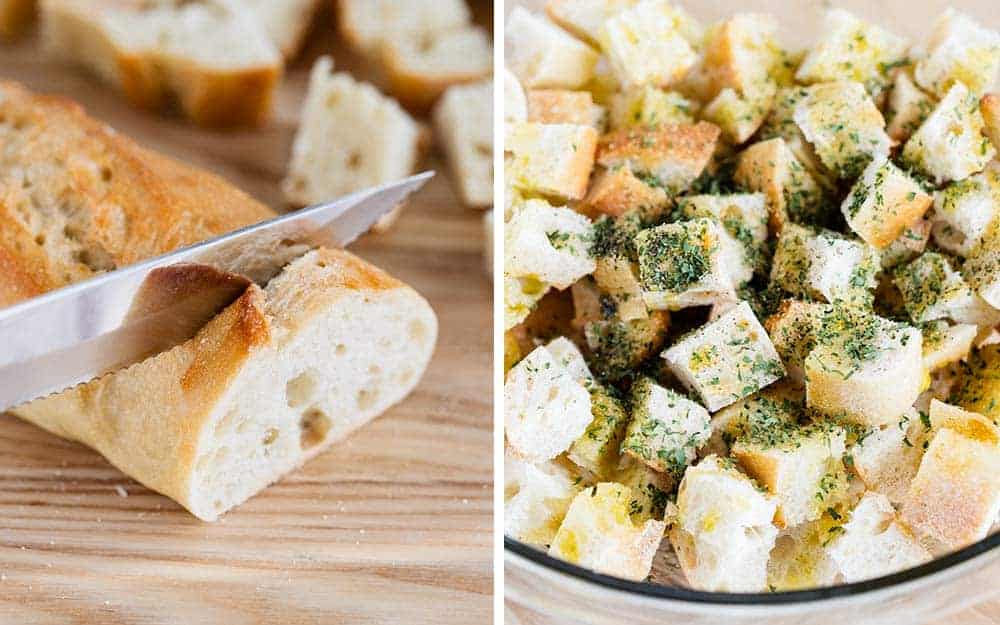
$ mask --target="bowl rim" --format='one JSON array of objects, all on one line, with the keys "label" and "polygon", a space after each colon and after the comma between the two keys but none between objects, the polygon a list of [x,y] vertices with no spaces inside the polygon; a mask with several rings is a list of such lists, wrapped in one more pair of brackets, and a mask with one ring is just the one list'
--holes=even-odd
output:
[{"label": "bowl rim", "polygon": [[630,580],[597,572],[551,556],[537,548],[504,535],[504,549],[541,566],[580,580],[615,590],[651,598],[699,604],[732,605],[745,606],[749,605],[772,606],[801,604],[847,597],[854,597],[892,588],[909,582],[913,582],[947,570],[985,554],[1000,546],[1000,531],[993,534],[973,544],[912,568],[868,580],[812,589],[755,593],[712,592]]}]

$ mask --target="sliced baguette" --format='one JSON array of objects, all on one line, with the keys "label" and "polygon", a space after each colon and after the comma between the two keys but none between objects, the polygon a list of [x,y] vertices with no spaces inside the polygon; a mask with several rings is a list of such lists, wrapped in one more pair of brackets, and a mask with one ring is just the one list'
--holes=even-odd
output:
[{"label": "sliced baguette", "polygon": [[378,55],[383,44],[404,38],[421,38],[463,27],[471,22],[471,14],[464,0],[337,0],[339,29],[345,40],[357,50],[368,55]]},{"label": "sliced baguette", "polygon": [[457,85],[448,89],[435,107],[433,117],[436,132],[448,160],[456,185],[465,204],[472,207],[485,208],[493,204],[493,136],[492,132],[493,98],[492,80],[466,85]]},{"label": "sliced baguette", "polygon": [[131,477],[177,501],[201,520],[212,521],[385,410],[413,390],[429,360],[436,339],[437,323],[430,306],[415,291],[347,252],[319,249],[297,259],[263,289],[254,286],[186,343],[134,366],[50,398],[35,401],[16,410],[15,414],[56,434],[91,446]]},{"label": "sliced baguette", "polygon": [[287,60],[295,56],[302,44],[304,37],[319,6],[320,0],[238,0],[241,5],[245,6],[264,28],[269,38]]}]

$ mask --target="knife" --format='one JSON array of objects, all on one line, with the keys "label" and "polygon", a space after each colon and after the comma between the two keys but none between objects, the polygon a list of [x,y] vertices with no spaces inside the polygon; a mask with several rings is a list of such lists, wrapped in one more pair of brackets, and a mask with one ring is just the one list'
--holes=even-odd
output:
[{"label": "knife", "polygon": [[130,365],[189,339],[208,321],[245,291],[252,281],[263,285],[286,264],[315,246],[342,247],[349,244],[431,178],[435,172],[425,172],[400,181],[361,191],[331,202],[292,212],[137,264],[131,265],[0,309],[0,412]]}]

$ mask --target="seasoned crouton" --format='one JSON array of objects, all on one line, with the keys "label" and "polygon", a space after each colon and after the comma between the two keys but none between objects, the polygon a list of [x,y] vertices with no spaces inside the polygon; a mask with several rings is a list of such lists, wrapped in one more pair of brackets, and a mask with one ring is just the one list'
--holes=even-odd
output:
[{"label": "seasoned crouton", "polygon": [[[677,310],[688,307],[709,304],[718,300],[736,300],[733,268],[728,263],[742,262],[742,249],[715,219],[700,218],[693,220],[662,225],[640,231],[634,240],[638,254],[640,282],[643,288],[643,298],[648,308],[656,310]],[[752,275],[751,271],[738,275],[745,281]]]},{"label": "seasoned crouton", "polygon": [[824,166],[840,179],[853,179],[859,176],[870,161],[877,156],[887,156],[892,143],[884,128],[885,124],[880,112],[862,84],[857,82],[842,81],[816,84],[806,89],[807,94],[795,107],[794,120],[805,137],[812,145]]},{"label": "seasoned crouton", "polygon": [[904,71],[897,71],[894,76],[892,89],[887,100],[887,132],[894,141],[904,142],[921,126],[935,106],[935,101],[914,84],[908,72]]},{"label": "seasoned crouton", "polygon": [[740,154],[734,174],[735,182],[750,190],[762,192],[767,196],[770,215],[770,226],[773,231],[778,232],[790,221],[798,223],[819,224],[826,221],[822,189],[812,176],[790,150],[783,139],[775,138],[751,145]]},{"label": "seasoned crouton", "polygon": [[609,126],[614,130],[630,126],[651,127],[661,124],[693,124],[695,120],[693,114],[696,110],[696,104],[677,92],[647,85],[642,87],[614,94],[611,99],[609,114]]},{"label": "seasoned crouton", "polygon": [[930,219],[920,219],[910,226],[906,228],[898,238],[881,251],[881,265],[884,270],[891,269],[901,264],[912,260],[924,252],[932,232],[932,225]]},{"label": "seasoned crouton", "polygon": [[749,98],[771,80],[774,68],[784,62],[784,55],[775,40],[777,22],[773,16],[755,13],[738,13],[711,28],[706,35],[703,64],[701,68],[705,73],[713,91],[717,94],[725,89],[731,89],[735,95]]},{"label": "seasoned crouton", "polygon": [[527,193],[536,193],[565,200],[580,199],[585,195],[591,171],[593,167],[597,142],[597,132],[593,127],[571,124],[514,123],[507,126],[504,148],[508,154],[505,173],[513,186]]},{"label": "seasoned crouton", "polygon": [[684,385],[698,394],[709,411],[714,412],[767,386],[785,376],[785,369],[766,332],[757,320],[748,303],[744,301],[714,320],[687,335],[662,354],[670,369]]},{"label": "seasoned crouton", "polygon": [[699,452],[703,457],[712,454],[728,457],[732,445],[740,438],[746,436],[751,427],[771,429],[784,427],[784,424],[794,424],[805,415],[804,387],[787,379],[773,384],[759,392],[744,398],[716,412],[712,417],[711,426],[712,432],[709,441]]},{"label": "seasoned crouton", "polygon": [[546,124],[571,124],[592,126],[599,131],[603,129],[606,114],[603,108],[593,102],[592,94],[587,91],[576,91],[557,89],[532,89],[527,92],[528,121]]},{"label": "seasoned crouton", "polygon": [[1000,150],[1000,95],[993,93],[989,93],[984,95],[980,102],[980,111],[984,120],[984,133],[991,141],[995,149]]},{"label": "seasoned crouton", "polygon": [[996,150],[983,134],[984,122],[976,97],[972,95],[963,83],[959,82],[951,87],[924,122],[904,145],[902,157],[905,162],[915,167],[939,184],[952,180],[962,180],[984,169],[996,154]]},{"label": "seasoned crouton", "polygon": [[922,348],[924,368],[930,372],[956,362],[966,359],[970,353],[978,334],[978,326],[974,324],[963,324],[949,325],[947,321],[937,320],[922,325],[921,329],[923,337]]},{"label": "seasoned crouton", "polygon": [[858,303],[870,303],[876,283],[875,278],[879,268],[879,259],[877,251],[862,242],[849,239],[836,232],[824,230],[817,231],[791,223],[783,229],[777,244],[771,270],[771,282],[792,295],[833,302],[838,301]]},{"label": "seasoned crouton", "polygon": [[545,346],[554,358],[570,373],[571,377],[587,387],[592,382],[594,378],[582,353],[573,341],[561,335],[549,341]]},{"label": "seasoned crouton", "polygon": [[511,369],[507,374],[504,389],[504,414],[506,439],[512,453],[519,458],[536,463],[549,460],[566,450],[586,429],[592,420],[590,396],[588,392],[558,360],[544,347],[538,347]]},{"label": "seasoned crouton", "polygon": [[637,174],[646,174],[673,193],[683,191],[699,176],[711,160],[720,132],[717,126],[703,122],[695,124],[665,124],[649,129],[624,128],[607,134],[601,138],[597,158],[598,163],[608,168],[628,167]]},{"label": "seasoned crouton", "polygon": [[505,273],[514,277],[532,277],[560,289],[564,289],[583,276],[593,272],[595,263],[587,248],[592,237],[593,227],[586,217],[564,207],[554,207],[542,200],[527,200],[505,225]]},{"label": "seasoned crouton", "polygon": [[[807,405],[819,412],[869,426],[892,423],[912,405],[922,390],[925,380],[921,357],[921,336],[918,329],[882,318],[862,310],[836,306],[821,319],[816,336],[816,344],[804,362]],[[890,394],[884,391],[888,388],[894,389]]]},{"label": "seasoned crouton", "polygon": [[639,0],[548,0],[544,9],[551,20],[577,37],[584,40],[593,45],[597,45],[601,27],[606,20],[618,13],[635,5]]},{"label": "seasoned crouton", "polygon": [[959,272],[955,271],[947,257],[935,252],[926,252],[913,261],[896,269],[894,275],[894,282],[902,295],[907,313],[914,322],[921,323],[937,319],[948,318],[958,322],[990,326],[1000,324],[1000,311],[994,309],[972,290]]},{"label": "seasoned crouton", "polygon": [[910,408],[894,422],[873,428],[850,447],[848,454],[851,467],[868,490],[884,495],[894,504],[899,505],[904,500],[911,481],[916,474],[930,434],[930,424],[928,415]]},{"label": "seasoned crouton", "polygon": [[844,9],[830,9],[825,12],[820,38],[809,51],[798,68],[795,78],[806,84],[847,80],[863,84],[871,94],[877,94],[887,82],[887,69],[897,64],[905,58],[908,45],[905,39],[860,19]]},{"label": "seasoned crouton", "polygon": [[693,20],[683,10],[675,7],[665,0],[642,0],[634,6],[623,10],[604,21],[598,37],[601,46],[620,84],[627,89],[649,84],[665,87],[679,80],[696,62],[697,56],[684,33]]},{"label": "seasoned crouton", "polygon": [[686,471],[678,492],[677,501],[678,511],[677,522],[670,533],[670,539],[682,568],[691,586],[699,590],[741,592],[761,592],[767,589],[767,562],[778,532],[772,521],[778,503],[771,497],[761,492],[751,479],[739,472],[728,459],[709,456]]},{"label": "seasoned crouton", "polygon": [[593,277],[599,288],[614,300],[617,316],[623,321],[648,318],[649,314],[644,301],[642,287],[638,274],[638,265],[626,258],[611,256],[605,256],[597,259]]},{"label": "seasoned crouton", "polygon": [[549,549],[549,555],[606,574],[640,581],[649,575],[653,558],[662,539],[666,527],[663,521],[651,520],[636,526],[629,516],[629,504],[632,499],[631,489],[623,485],[610,482],[604,482],[580,492],[573,501]]},{"label": "seasoned crouton", "polygon": [[702,113],[703,118],[719,126],[724,137],[733,144],[740,144],[746,141],[755,133],[765,120],[770,112],[776,90],[774,83],[766,81],[746,95],[741,95],[732,88],[723,88],[714,99],[708,103]]},{"label": "seasoned crouton", "polygon": [[[995,309],[1000,309],[1000,232],[992,235],[977,248],[966,261],[962,268],[963,276],[968,283],[989,306]],[[1000,223],[994,226],[1000,228]]]},{"label": "seasoned crouton", "polygon": [[917,83],[924,89],[943,97],[956,82],[961,82],[975,94],[981,94],[995,85],[1000,69],[1000,33],[980,26],[968,16],[948,7],[937,19],[925,54],[917,62],[914,73]]},{"label": "seasoned crouton", "polygon": [[602,170],[594,177],[586,196],[577,207],[578,211],[595,219],[601,215],[608,215],[612,217],[618,217],[630,210],[645,207],[654,208],[667,206],[669,200],[664,188],[650,185],[641,180],[627,167],[614,167]]},{"label": "seasoned crouton", "polygon": [[651,519],[658,520],[664,520],[668,510],[671,506],[669,493],[676,487],[677,483],[670,475],[658,472],[652,469],[645,464],[627,455],[622,455],[619,468],[615,475],[614,481],[630,488],[632,497],[629,503],[629,513],[635,523],[643,523]]},{"label": "seasoned crouton", "polygon": [[831,558],[836,564],[846,582],[850,583],[894,573],[929,561],[932,556],[919,542],[912,533],[898,518],[895,510],[887,498],[881,494],[868,492],[861,499],[851,513],[849,521],[842,526],[842,530],[829,544],[828,551]]},{"label": "seasoned crouton", "polygon": [[504,68],[503,72],[504,76],[504,121],[509,123],[514,122],[523,122],[527,121],[527,101],[525,92],[516,76],[508,69]]},{"label": "seasoned crouton", "polygon": [[934,218],[932,232],[936,243],[946,250],[963,257],[969,256],[979,245],[993,223],[1000,214],[1000,172],[991,168],[983,172],[949,184],[943,189],[935,193],[934,202]]},{"label": "seasoned crouton", "polygon": [[800,384],[804,383],[804,361],[816,344],[816,334],[823,316],[832,310],[831,306],[816,302],[808,302],[790,299],[782,302],[775,313],[765,321],[765,326],[770,338],[786,369],[790,379]]},{"label": "seasoned crouton", "polygon": [[922,536],[948,549],[957,549],[984,538],[1000,512],[1000,435],[995,424],[980,414],[968,412],[933,399],[930,408],[930,419],[935,432],[913,480],[901,510],[901,518]]},{"label": "seasoned crouton", "polygon": [[622,446],[622,451],[660,472],[669,473],[678,481],[686,468],[695,459],[697,450],[708,440],[711,432],[709,415],[705,408],[672,390],[662,387],[647,377],[641,377],[631,388],[629,401],[632,416]]},{"label": "seasoned crouton", "polygon": [[843,428],[829,423],[819,423],[803,426],[776,418],[760,409],[748,415],[743,431],[731,447],[731,452],[745,471],[767,489],[778,502],[775,524],[779,527],[787,528],[818,519],[823,512],[841,498],[846,488],[847,477],[841,462],[845,449],[846,434]]},{"label": "seasoned crouton", "polygon": [[524,321],[536,306],[539,301],[552,286],[533,277],[516,277],[504,275],[504,289],[505,317],[504,330],[509,330]]},{"label": "seasoned crouton", "polygon": [[832,508],[815,521],[806,523],[783,531],[778,537],[770,555],[768,566],[768,581],[769,589],[776,591],[801,590],[834,585],[840,577],[839,569],[828,553],[826,546],[842,531],[841,524],[842,515]]},{"label": "seasoned crouton", "polygon": [[599,55],[593,48],[573,37],[544,18],[533,14],[521,7],[515,7],[510,13],[505,29],[506,63],[525,88],[551,88],[580,89],[592,79]]},{"label": "seasoned crouton", "polygon": [[573,499],[580,489],[574,485],[574,479],[564,467],[552,462],[535,465],[505,454],[504,471],[504,534],[522,542],[547,548],[554,537]]},{"label": "seasoned crouton", "polygon": [[841,209],[850,228],[868,244],[878,249],[883,249],[901,236],[904,231],[920,219],[931,204],[932,197],[924,192],[920,185],[885,157],[880,155],[873,159],[865,169],[842,204]]},{"label": "seasoned crouton", "polygon": [[611,391],[597,384],[590,384],[592,419],[585,431],[572,445],[566,456],[594,481],[615,481],[616,475],[620,460],[620,449],[629,421],[629,417],[622,403]]},{"label": "seasoned crouton", "polygon": [[665,342],[670,319],[669,314],[665,311],[651,311],[647,317],[625,321],[616,318],[590,322],[583,328],[588,346],[592,352],[595,370],[605,379],[615,381],[630,373],[634,368],[660,350]]},{"label": "seasoned crouton", "polygon": [[678,207],[679,211],[689,219],[708,217],[718,220],[730,235],[742,245],[744,253],[744,262],[756,271],[762,271],[766,262],[766,255],[768,232],[768,216],[767,197],[762,193],[741,193],[722,195],[694,195],[683,198]]},{"label": "seasoned crouton", "polygon": [[967,410],[976,412],[996,421],[1000,421],[1000,344],[989,344],[982,347],[971,355],[967,363],[959,365],[957,377],[950,401]]}]

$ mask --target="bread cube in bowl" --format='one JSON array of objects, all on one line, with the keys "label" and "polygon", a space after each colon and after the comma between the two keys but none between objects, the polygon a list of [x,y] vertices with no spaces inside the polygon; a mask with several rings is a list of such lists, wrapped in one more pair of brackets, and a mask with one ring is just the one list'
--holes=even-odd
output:
[{"label": "bread cube in bowl", "polygon": [[505,174],[513,187],[529,194],[537,194],[563,200],[580,199],[584,197],[594,163],[598,132],[591,126],[572,124],[542,124],[527,122],[506,125],[504,149],[506,154]]},{"label": "bread cube in bowl", "polygon": [[917,83],[925,89],[939,96],[944,96],[955,83],[961,82],[976,94],[981,94],[995,85],[1000,71],[1000,33],[982,26],[967,15],[949,7],[935,21],[932,34],[925,52],[917,61],[914,73]]},{"label": "bread cube in bowl", "polygon": [[877,251],[863,242],[851,239],[837,232],[825,230],[816,230],[791,223],[783,229],[778,240],[771,269],[771,283],[792,295],[829,302],[841,301],[856,304],[867,304],[871,302],[880,265]]},{"label": "bread cube in bowl", "polygon": [[622,446],[622,451],[660,472],[669,473],[678,481],[686,468],[695,459],[697,451],[708,439],[711,433],[710,416],[703,406],[670,389],[664,388],[646,376],[633,383],[630,394],[631,419]]},{"label": "bread cube in bowl", "polygon": [[769,223],[772,231],[779,232],[786,223],[821,223],[825,221],[824,193],[818,182],[795,155],[782,138],[773,138],[750,145],[739,155],[734,175],[735,182],[751,191],[762,192],[768,197]]},{"label": "bread cube in bowl", "polygon": [[567,208],[552,206],[542,200],[527,200],[505,225],[505,272],[512,277],[531,277],[560,289],[564,289],[583,276],[593,272],[596,263],[589,252],[589,243],[592,237],[593,227],[588,218]]},{"label": "bread cube in bowl", "polygon": [[577,480],[570,472],[556,462],[547,462],[536,465],[505,454],[504,461],[504,533],[522,542],[546,548],[552,541],[573,499],[580,490],[575,484]]},{"label": "bread cube in bowl", "polygon": [[550,22],[542,16],[533,14],[519,5],[511,11],[504,30],[507,67],[515,74],[525,88],[549,88],[580,89],[592,78],[599,56],[595,50]]},{"label": "bread cube in bowl", "polygon": [[872,160],[864,170],[841,205],[841,210],[850,228],[864,241],[877,249],[885,248],[898,238],[911,226],[921,219],[931,204],[932,199],[919,184],[884,156],[880,155]]}]

